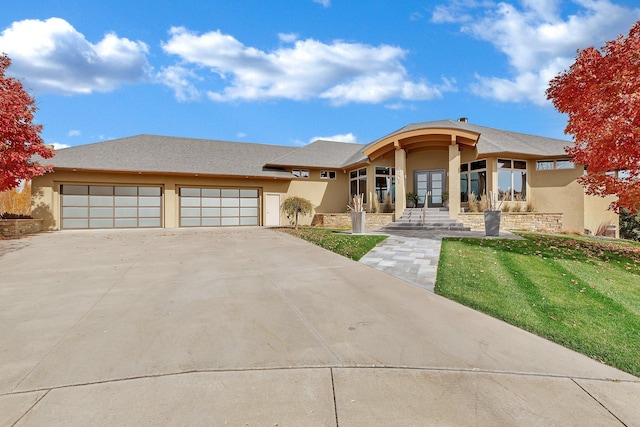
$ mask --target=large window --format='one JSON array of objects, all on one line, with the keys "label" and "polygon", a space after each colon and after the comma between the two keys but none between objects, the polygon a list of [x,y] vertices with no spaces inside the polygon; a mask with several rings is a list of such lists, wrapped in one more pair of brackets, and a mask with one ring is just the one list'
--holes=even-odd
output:
[{"label": "large window", "polygon": [[366,203],[367,182],[367,178],[366,174],[367,172],[366,168],[361,168],[363,169],[355,170],[350,172],[350,198],[356,195],[363,194],[363,203]]},{"label": "large window", "polygon": [[536,170],[542,171],[551,170],[555,170],[572,169],[576,166],[570,159],[558,159],[554,160],[540,160],[536,162]]},{"label": "large window", "polygon": [[498,199],[501,201],[522,201],[526,200],[526,190],[527,168],[526,161],[506,159],[498,159]]},{"label": "large window", "polygon": [[386,198],[389,194],[391,203],[395,203],[395,168],[389,167],[375,167],[375,190],[379,203],[386,203]]},{"label": "large window", "polygon": [[480,160],[478,161],[462,164],[461,165],[460,184],[461,202],[468,202],[470,194],[472,193],[478,198],[484,194],[486,194],[486,183],[487,179],[486,164],[486,160]]}]

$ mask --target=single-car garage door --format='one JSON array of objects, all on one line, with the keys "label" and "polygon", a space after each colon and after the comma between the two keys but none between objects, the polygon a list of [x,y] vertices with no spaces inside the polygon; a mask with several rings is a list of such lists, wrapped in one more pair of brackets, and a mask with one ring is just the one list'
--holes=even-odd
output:
[{"label": "single-car garage door", "polygon": [[162,190],[160,186],[115,186],[93,185],[61,185],[62,229],[113,228],[128,228],[161,227],[161,202]]},{"label": "single-car garage door", "polygon": [[190,188],[182,187],[180,191],[180,227],[214,226],[251,226],[259,225],[259,190],[242,188]]}]

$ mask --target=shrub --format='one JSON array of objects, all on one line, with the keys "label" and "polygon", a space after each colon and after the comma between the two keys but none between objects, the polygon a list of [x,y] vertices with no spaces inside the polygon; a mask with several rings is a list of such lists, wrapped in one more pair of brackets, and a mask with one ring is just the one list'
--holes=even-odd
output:
[{"label": "shrub", "polygon": [[289,219],[291,224],[295,226],[296,229],[298,229],[298,223],[299,215],[302,214],[303,216],[312,213],[314,208],[313,204],[308,200],[297,196],[293,196],[288,198],[284,200],[281,206],[281,211],[286,214]]},{"label": "shrub", "polygon": [[628,210],[623,209],[620,213],[620,237],[626,239],[640,241],[640,213],[635,215],[630,214]]},{"label": "shrub", "polygon": [[17,214],[5,212],[0,214],[0,219],[32,219],[31,215]]}]

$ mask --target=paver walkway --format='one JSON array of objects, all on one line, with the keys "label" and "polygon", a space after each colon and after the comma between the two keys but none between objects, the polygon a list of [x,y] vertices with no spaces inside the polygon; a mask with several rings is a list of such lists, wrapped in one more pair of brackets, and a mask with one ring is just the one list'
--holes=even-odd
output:
[{"label": "paver walkway", "polygon": [[[393,231],[372,230],[371,233],[376,233],[389,235],[388,239],[382,242],[361,258],[360,262],[430,291],[434,290],[442,238],[447,237],[470,237],[487,238],[482,231],[470,231],[462,232],[445,230],[441,231],[403,230]],[[519,239],[520,237],[509,232],[500,232],[499,238]]]}]

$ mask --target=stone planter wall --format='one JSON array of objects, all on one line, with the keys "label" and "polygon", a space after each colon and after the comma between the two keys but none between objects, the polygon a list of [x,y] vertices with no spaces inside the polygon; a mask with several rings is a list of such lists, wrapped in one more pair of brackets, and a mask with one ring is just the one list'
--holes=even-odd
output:
[{"label": "stone planter wall", "polygon": [[[314,226],[326,228],[351,228],[351,213],[320,213],[314,215],[311,225]],[[366,213],[366,222],[365,229],[375,229],[380,228],[392,222],[394,214],[390,213]]]},{"label": "stone planter wall", "polygon": [[[563,215],[559,213],[518,212],[502,212],[500,230],[518,231],[562,232],[562,227]],[[484,230],[484,212],[466,212],[458,214],[458,220],[463,223],[465,227],[470,227],[473,229]]]},{"label": "stone planter wall", "polygon": [[0,219],[0,235],[7,237],[12,237],[35,233],[42,231],[43,219]]}]

